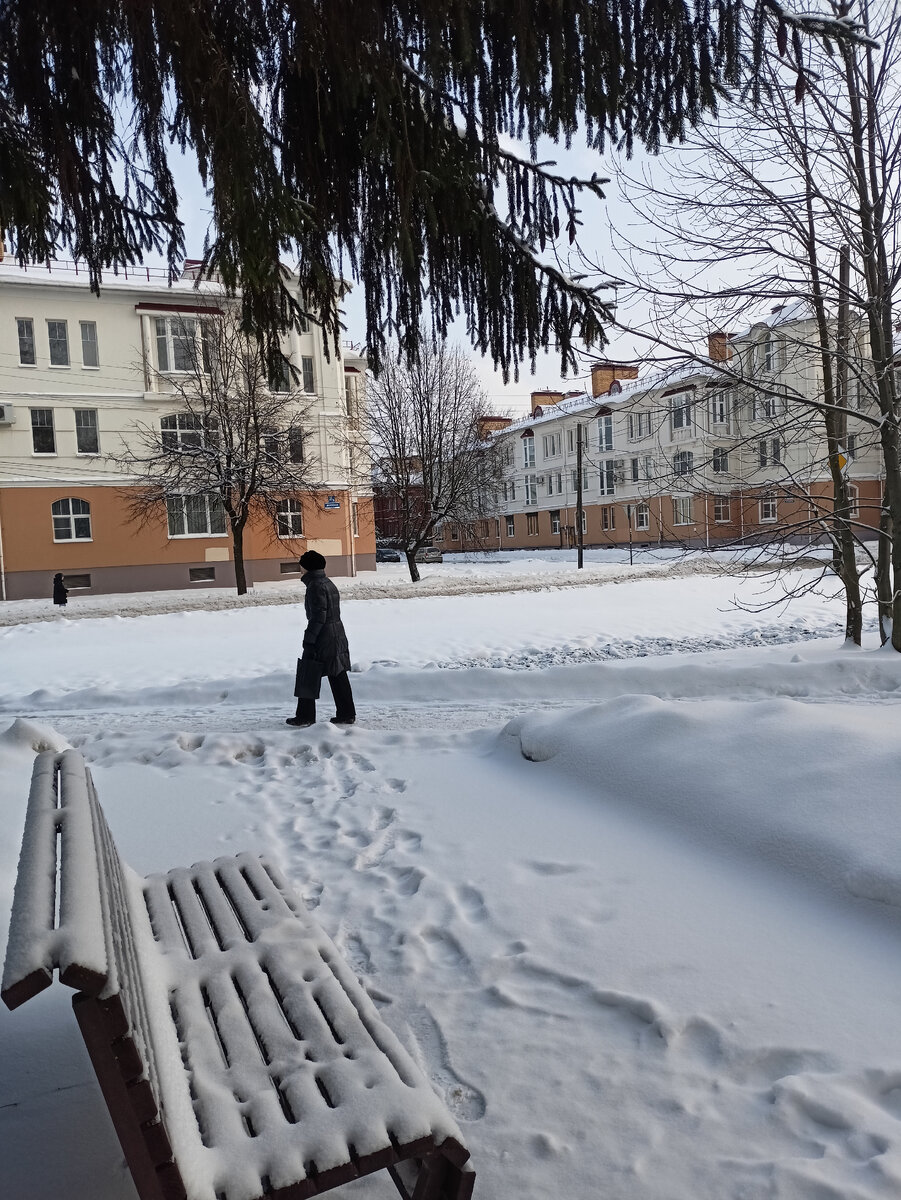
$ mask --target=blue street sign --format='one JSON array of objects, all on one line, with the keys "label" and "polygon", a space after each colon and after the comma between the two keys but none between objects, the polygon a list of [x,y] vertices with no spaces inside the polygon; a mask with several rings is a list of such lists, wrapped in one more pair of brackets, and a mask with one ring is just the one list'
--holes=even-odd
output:
[{"label": "blue street sign", "polygon": [[324,505],[324,509],[332,509],[330,510],[340,509],[340,503],[336,499],[334,495],[330,495]]}]

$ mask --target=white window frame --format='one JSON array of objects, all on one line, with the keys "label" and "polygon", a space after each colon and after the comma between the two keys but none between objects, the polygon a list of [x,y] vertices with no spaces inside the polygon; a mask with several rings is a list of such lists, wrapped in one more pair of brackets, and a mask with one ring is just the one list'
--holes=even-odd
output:
[{"label": "white window frame", "polygon": [[711,424],[729,426],[731,422],[732,396],[732,388],[714,392],[711,398]]},{"label": "white window frame", "polygon": [[534,435],[530,435],[522,437],[523,457],[523,466],[526,468],[533,468],[536,464],[535,440]]},{"label": "white window frame", "polygon": [[[68,322],[63,319],[47,319],[47,323],[49,355],[49,368],[54,369],[68,369],[71,365],[71,361],[68,334]],[[65,361],[54,362],[54,343],[58,347],[62,346],[64,349]],[[57,330],[57,336],[53,337],[51,330],[54,326]],[[58,334],[60,327],[64,333],[61,339]],[[55,352],[59,355],[59,349]]]},{"label": "white window frame", "polygon": [[507,515],[505,519],[506,521],[506,537],[515,537],[515,519],[513,515]]},{"label": "white window frame", "polygon": [[715,473],[728,473],[729,469],[729,452],[727,448],[721,447],[714,447],[712,453],[712,471]]},{"label": "white window frame", "polygon": [[[577,468],[571,468],[571,486],[574,493],[578,493],[578,472]],[[588,489],[588,468],[583,466],[582,473],[582,489],[583,495]]]},{"label": "white window frame", "polygon": [[650,509],[648,503],[638,503],[633,510],[634,522],[634,527],[636,531],[647,531],[650,527]]},{"label": "white window frame", "polygon": [[[200,415],[183,411],[174,413],[165,414],[160,417],[161,446],[165,449],[187,450],[204,448],[211,436],[218,434],[218,424],[214,417],[205,418]],[[163,422],[176,422],[174,426]],[[174,440],[166,435],[175,435]]]},{"label": "white window frame", "polygon": [[[51,516],[54,542],[88,542],[93,540],[90,506],[89,502],[76,497],[66,497],[53,502],[51,506]],[[63,536],[59,536],[61,530],[67,530]]]},{"label": "white window frame", "polygon": [[[167,496],[167,532],[170,540],[181,539],[227,537],[227,523],[224,510],[218,497],[207,494],[194,495],[176,494]],[[202,501],[206,517],[206,531],[188,532],[189,504],[196,509]],[[179,504],[184,532],[172,532],[172,522],[173,510]],[[213,504],[218,504],[222,519],[222,527],[221,531],[213,527],[219,523],[214,520]]]},{"label": "white window frame", "polygon": [[673,525],[680,527],[688,526],[693,524],[692,501],[692,496],[672,497],[673,509]]},{"label": "white window frame", "polygon": [[673,474],[677,477],[683,477],[692,474],[694,469],[693,458],[693,451],[681,450],[674,454],[673,459]]},{"label": "white window frame", "polygon": [[524,506],[529,507],[536,506],[538,499],[537,475],[526,475],[524,478]]},{"label": "white window frame", "polygon": [[[204,373],[210,373],[210,358],[208,338],[203,320],[193,316],[158,316],[154,318],[154,338],[156,349],[157,369],[161,375],[190,375],[200,370]],[[179,360],[185,365],[178,365]]]},{"label": "white window frame", "polygon": [[304,537],[303,514],[302,502],[295,498],[287,498],[280,502],[276,515],[276,521],[277,533],[280,540],[290,540]]},{"label": "white window frame", "polygon": [[601,508],[601,521],[602,531],[607,532],[611,531],[615,529],[615,505],[603,505]]},{"label": "white window frame", "polygon": [[606,459],[600,463],[599,470],[599,487],[600,495],[605,496],[611,496],[616,494],[616,479],[615,460],[611,459]]},{"label": "white window frame", "polygon": [[[97,409],[75,409],[74,414],[76,441],[76,453],[81,456],[98,456],[100,451],[98,413]],[[94,449],[85,449],[82,444],[82,435],[86,430],[94,433]],[[92,422],[87,418],[93,418]]]},{"label": "white window frame", "polygon": [[[47,457],[57,455],[57,450],[54,409],[42,408],[30,408],[30,416],[32,436],[32,452],[33,456]],[[49,429],[51,434],[53,450],[36,450],[35,434],[38,430]],[[36,422],[35,418],[37,414],[49,414],[49,421],[42,421]]]},{"label": "white window frame", "polygon": [[[17,336],[19,351],[19,366],[36,367],[36,348],[33,318],[17,318]],[[23,357],[23,353],[28,354],[27,346],[30,342],[30,359]]]},{"label": "white window frame", "polygon": [[540,532],[539,529],[539,513],[533,513],[527,514],[527,536],[532,537],[538,537]]},{"label": "white window frame", "polygon": [[694,401],[693,392],[681,392],[669,398],[669,402],[671,425],[673,432],[677,430],[689,430],[692,426],[692,409]]},{"label": "white window frame", "polygon": [[598,448],[601,452],[614,450],[614,440],[613,415],[603,415],[597,418],[598,430]]},{"label": "white window frame", "polygon": [[316,395],[315,379],[314,359],[310,356],[301,356],[301,371],[303,390],[306,394]]},{"label": "white window frame", "polygon": [[[97,333],[97,323],[93,321],[79,321],[82,352],[82,369],[95,370],[100,368],[99,351],[99,345]],[[92,357],[96,360],[90,363],[87,357]]]},{"label": "white window frame", "polygon": [[[731,499],[727,496],[722,496],[714,495],[714,523],[731,523]],[[725,515],[722,515],[722,509],[725,505]],[[721,512],[718,516],[718,508]]]},{"label": "white window frame", "polygon": [[559,509],[557,510],[550,510],[550,519],[551,533],[554,535],[559,535],[561,527],[561,514]]},{"label": "white window frame", "polygon": [[778,520],[778,498],[774,495],[760,496],[759,503],[759,519],[760,523],[776,523]]}]

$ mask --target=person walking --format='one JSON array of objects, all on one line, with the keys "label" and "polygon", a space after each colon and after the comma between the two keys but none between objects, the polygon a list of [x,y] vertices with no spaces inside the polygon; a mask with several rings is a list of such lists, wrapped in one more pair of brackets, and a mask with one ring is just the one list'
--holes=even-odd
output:
[{"label": "person walking", "polygon": [[321,677],[327,676],[336,707],[336,714],[330,722],[339,725],[355,724],[356,714],[348,673],[351,663],[347,639],[340,615],[340,600],[337,588],[325,575],[326,559],[316,551],[309,550],[298,560],[304,572],[302,579],[306,589],[305,608],[307,623],[303,638],[303,654],[298,664],[295,692],[298,701],[295,716],[286,720],[286,724],[297,727],[308,727],[316,722],[316,700],[319,696]]},{"label": "person walking", "polygon": [[53,604],[62,608],[67,605],[68,590],[64,583],[64,577],[62,573],[58,573],[54,576],[53,583]]}]

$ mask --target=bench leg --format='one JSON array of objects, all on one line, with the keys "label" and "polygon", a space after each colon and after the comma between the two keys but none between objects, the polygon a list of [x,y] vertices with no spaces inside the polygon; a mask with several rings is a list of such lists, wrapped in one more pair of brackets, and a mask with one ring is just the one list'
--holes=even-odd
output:
[{"label": "bench leg", "polygon": [[143,1128],[134,1110],[120,1062],[113,1049],[111,1032],[106,1013],[96,998],[79,992],[73,998],[73,1009],[129,1169],[141,1200],[178,1200],[186,1195],[177,1167],[167,1170],[165,1164],[157,1165],[150,1152],[147,1138],[162,1127]]}]

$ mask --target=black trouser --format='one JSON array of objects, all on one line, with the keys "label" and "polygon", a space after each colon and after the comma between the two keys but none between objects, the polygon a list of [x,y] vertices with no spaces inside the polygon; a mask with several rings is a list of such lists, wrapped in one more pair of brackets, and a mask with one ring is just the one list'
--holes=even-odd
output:
[{"label": "black trouser", "polygon": [[[354,720],[356,715],[351,686],[347,672],[343,671],[339,675],[327,677],[336,706],[336,715],[339,720],[344,721]],[[315,722],[316,717],[316,700],[298,698],[296,716],[299,720]]]}]

